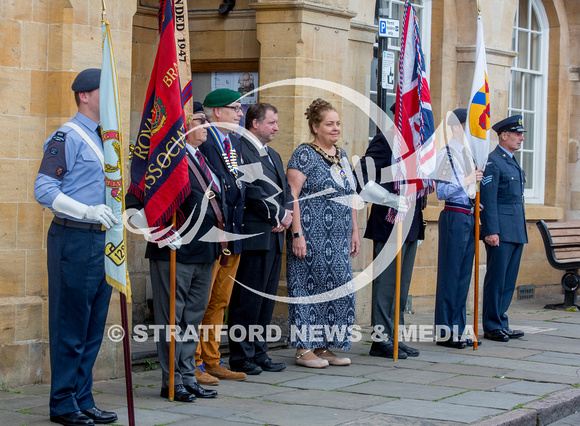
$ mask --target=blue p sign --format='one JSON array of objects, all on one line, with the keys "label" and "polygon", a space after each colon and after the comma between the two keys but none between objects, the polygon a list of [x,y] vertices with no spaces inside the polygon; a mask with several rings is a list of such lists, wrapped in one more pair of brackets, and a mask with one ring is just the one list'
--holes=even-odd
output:
[{"label": "blue p sign", "polygon": [[386,19],[382,18],[379,18],[379,36],[381,37],[385,37],[387,32],[387,23]]}]

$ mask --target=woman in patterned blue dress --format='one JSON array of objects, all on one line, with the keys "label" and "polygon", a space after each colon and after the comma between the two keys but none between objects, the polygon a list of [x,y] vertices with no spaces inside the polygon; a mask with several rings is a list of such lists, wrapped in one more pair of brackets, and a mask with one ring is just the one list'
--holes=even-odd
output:
[{"label": "woman in patterned blue dress", "polygon": [[337,112],[330,104],[320,98],[311,103],[306,112],[313,142],[300,145],[294,152],[288,164],[287,174],[294,198],[293,221],[287,251],[287,271],[288,293],[290,297],[302,297],[306,303],[289,303],[290,343],[297,347],[296,364],[314,368],[322,368],[328,365],[349,365],[351,359],[335,355],[328,347],[349,350],[351,345],[350,336],[355,314],[355,300],[352,269],[350,257],[354,257],[359,253],[360,247],[356,210],[352,208],[355,183],[345,151],[336,146],[340,133],[340,120]]}]

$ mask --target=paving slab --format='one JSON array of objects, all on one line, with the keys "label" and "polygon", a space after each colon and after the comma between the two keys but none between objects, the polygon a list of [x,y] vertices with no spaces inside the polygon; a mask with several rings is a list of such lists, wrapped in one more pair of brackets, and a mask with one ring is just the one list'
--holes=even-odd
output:
[{"label": "paving slab", "polygon": [[505,392],[518,394],[533,395],[541,396],[559,391],[564,389],[568,389],[568,386],[559,384],[545,383],[538,383],[526,381],[517,381],[512,383],[497,387],[495,390],[499,392]]},{"label": "paving slab", "polygon": [[[218,391],[220,396],[227,396],[241,398],[252,398],[289,391],[291,389],[283,387],[256,383],[247,383],[236,381],[230,381],[227,387],[220,388]],[[298,379],[301,380],[308,380],[306,379]]]},{"label": "paving slab", "polygon": [[434,385],[443,386],[447,386],[477,390],[490,390],[500,386],[515,382],[515,380],[503,379],[488,377],[467,376],[463,375],[432,383]]},{"label": "paving slab", "polygon": [[237,418],[234,416],[230,419],[217,419],[215,418],[196,415],[185,420],[174,422],[171,423],[171,426],[209,426],[207,425],[216,426],[239,426],[240,423],[247,424],[254,424],[263,425],[263,422],[251,419]]},{"label": "paving slab", "polygon": [[423,360],[421,355],[417,358],[409,358],[402,360],[393,361],[392,359],[388,358],[368,356],[360,356],[357,360],[358,364],[373,365],[381,366],[384,368],[394,367],[399,368],[418,369],[422,369],[431,366],[435,363]]},{"label": "paving slab", "polygon": [[[191,420],[191,415],[186,415],[177,413],[173,413],[165,411],[148,410],[140,409],[135,409],[135,424],[141,426],[153,426],[170,424],[177,421],[184,420]],[[127,425],[129,424],[128,417],[128,413],[123,411],[117,412],[118,418],[116,424]]]},{"label": "paving slab", "polygon": [[[446,348],[441,350],[437,350],[425,351],[421,352],[420,357],[421,361],[424,361],[436,363],[444,363],[451,364],[463,362],[470,359],[470,357],[457,352],[463,352],[456,349],[451,350],[451,348]],[[440,346],[435,348],[441,348]]]},{"label": "paving slab", "polygon": [[538,421],[538,425],[547,425],[559,419],[575,412],[580,411],[580,389],[569,389],[564,391],[558,392],[546,398],[540,399],[527,404],[524,408],[530,408],[537,411]]},{"label": "paving slab", "polygon": [[551,423],[551,426],[576,426],[580,424],[580,413],[576,413],[569,416],[563,418],[554,422],[555,423]]},{"label": "paving slab", "polygon": [[283,384],[284,387],[288,387],[306,389],[329,390],[333,390],[369,381],[370,379],[339,376],[317,375],[305,378],[289,381]]},{"label": "paving slab", "polygon": [[389,426],[456,426],[464,424],[460,423],[448,421],[438,421],[431,419],[428,420],[419,418],[380,414],[372,414],[372,415],[359,419],[341,424],[341,426],[374,426],[378,425]]},{"label": "paving slab", "polygon": [[385,380],[397,382],[427,384],[439,381],[456,376],[456,374],[445,373],[420,370],[401,369],[397,368],[395,369],[384,370],[380,372],[365,376],[365,377],[370,379]]},{"label": "paving slab", "polygon": [[242,415],[247,413],[247,411],[239,410],[234,410],[223,407],[220,408],[204,406],[197,403],[199,400],[194,403],[182,404],[175,405],[162,411],[189,415],[192,416],[200,416],[215,419],[223,419],[238,415]]},{"label": "paving slab", "polygon": [[509,410],[518,405],[526,403],[531,401],[537,399],[537,396],[521,395],[511,394],[499,392],[470,391],[459,395],[453,396],[444,400],[445,403],[471,406],[476,407],[484,407]]},{"label": "paving slab", "polygon": [[48,416],[44,415],[44,416],[37,415],[24,413],[0,410],[0,424],[8,426],[9,425],[25,425],[38,422],[46,422],[50,423]]},{"label": "paving slab", "polygon": [[246,414],[242,417],[260,421],[266,424],[285,426],[302,426],[307,425],[334,426],[338,424],[363,417],[368,414],[359,411],[313,406],[302,406],[298,407],[294,405],[280,404],[270,404],[260,409]]},{"label": "paving slab", "polygon": [[402,415],[421,418],[423,419],[449,421],[464,423],[471,423],[489,416],[495,415],[501,413],[501,410],[491,408],[475,407],[463,407],[441,402],[434,402],[410,399],[397,400],[373,407],[366,408],[365,411],[373,411],[388,414]]},{"label": "paving slab", "polygon": [[385,396],[396,398],[408,398],[430,400],[437,400],[451,396],[464,391],[464,390],[454,388],[437,386],[393,382],[376,380],[371,382],[347,387],[340,389],[346,392],[368,394],[372,395]]},{"label": "paving slab", "polygon": [[270,401],[287,404],[310,405],[322,406],[329,408],[339,408],[357,410],[370,406],[379,404],[385,402],[385,398],[377,396],[357,394],[333,391],[305,390],[296,390],[298,391],[287,392],[270,396],[262,397]]},{"label": "paving slab", "polygon": [[[531,361],[541,362],[551,364],[555,364],[573,366],[580,366],[580,355],[576,354],[567,354],[555,352],[544,352],[538,355],[527,357],[526,360]],[[580,340],[578,343],[580,344]]]},{"label": "paving slab", "polygon": [[539,372],[523,370],[513,370],[505,374],[506,378],[522,379],[524,380],[541,382],[552,383],[558,383],[567,384],[571,385],[580,383],[580,377],[576,376],[567,376],[543,372]]},{"label": "paving slab", "polygon": [[[308,377],[314,373],[310,372],[304,372],[292,370],[287,368],[288,369],[283,370],[282,374],[274,372],[263,372],[259,375],[247,376],[245,382],[250,383],[260,383],[273,385],[274,384],[282,384],[288,381]],[[219,387],[207,386],[208,389],[214,389],[219,391]],[[220,381],[220,385],[223,385],[225,381]],[[203,385],[204,387],[207,385]]]},{"label": "paving slab", "polygon": [[541,354],[543,351],[538,349],[522,348],[515,348],[510,347],[507,351],[505,345],[497,342],[492,342],[488,345],[488,340],[484,339],[482,345],[478,347],[477,352],[468,347],[460,351],[460,354],[475,357],[491,357],[511,359],[523,359],[535,355]]},{"label": "paving slab", "polygon": [[469,357],[471,358],[461,363],[465,365],[476,365],[490,367],[506,368],[516,370],[523,370],[548,372],[552,374],[558,374],[578,377],[580,372],[580,368],[576,367],[565,366],[528,361],[512,360],[508,359]]},{"label": "paving slab", "polygon": [[14,398],[7,399],[0,401],[0,408],[4,410],[13,411],[25,410],[40,406],[43,406],[47,405],[47,398],[42,396],[32,396],[20,395]]},{"label": "paving slab", "polygon": [[492,377],[501,376],[506,374],[512,370],[474,366],[458,364],[435,364],[424,369],[426,370],[438,372],[457,373],[455,374],[469,375],[485,377]]},{"label": "paving slab", "polygon": [[[341,376],[358,377],[363,377],[379,373],[383,371],[390,370],[390,367],[379,366],[375,365],[368,365],[357,363],[354,358],[351,365],[347,366],[331,366],[324,368],[315,370],[316,374],[325,375]],[[311,371],[313,369],[308,369]]]}]

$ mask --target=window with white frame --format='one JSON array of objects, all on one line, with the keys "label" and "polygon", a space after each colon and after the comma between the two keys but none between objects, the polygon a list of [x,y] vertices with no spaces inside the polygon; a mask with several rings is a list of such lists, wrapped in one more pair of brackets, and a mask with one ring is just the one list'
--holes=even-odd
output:
[{"label": "window with white frame", "polygon": [[544,200],[546,137],[547,84],[548,66],[548,50],[549,26],[546,14],[541,0],[520,0],[516,14],[512,38],[512,49],[518,53],[513,62],[509,92],[509,105],[508,116],[519,114],[523,116],[523,125],[526,130],[524,142],[521,149],[515,155],[526,175],[526,179],[524,195],[527,203],[543,204]]},{"label": "window with white frame", "polygon": [[[430,71],[430,53],[431,31],[431,0],[410,0],[416,12],[418,18],[421,41],[425,61],[427,77]],[[402,32],[404,6],[405,0],[376,0],[375,15],[375,24],[378,25],[379,17],[385,17],[391,19],[398,19],[400,23],[399,26]],[[371,66],[371,78],[370,97],[373,102],[377,102],[378,54],[378,32],[374,47],[374,55]],[[395,64],[399,64],[400,50],[400,38],[388,38],[388,50],[394,52],[395,56]],[[396,83],[395,87],[387,92],[387,105],[389,106],[395,102],[396,94]],[[370,138],[372,139],[376,132],[374,123],[370,122]],[[398,82],[398,66],[395,66],[395,77],[394,81]],[[387,114],[392,118],[392,114],[387,107]]]}]

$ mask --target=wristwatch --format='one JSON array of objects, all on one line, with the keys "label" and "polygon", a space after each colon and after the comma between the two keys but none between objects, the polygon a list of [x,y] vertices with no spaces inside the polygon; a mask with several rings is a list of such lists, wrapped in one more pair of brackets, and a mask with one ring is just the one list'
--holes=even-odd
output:
[{"label": "wristwatch", "polygon": [[293,233],[292,236],[294,238],[298,238],[303,236],[303,233],[301,232],[296,232],[298,233]]}]

